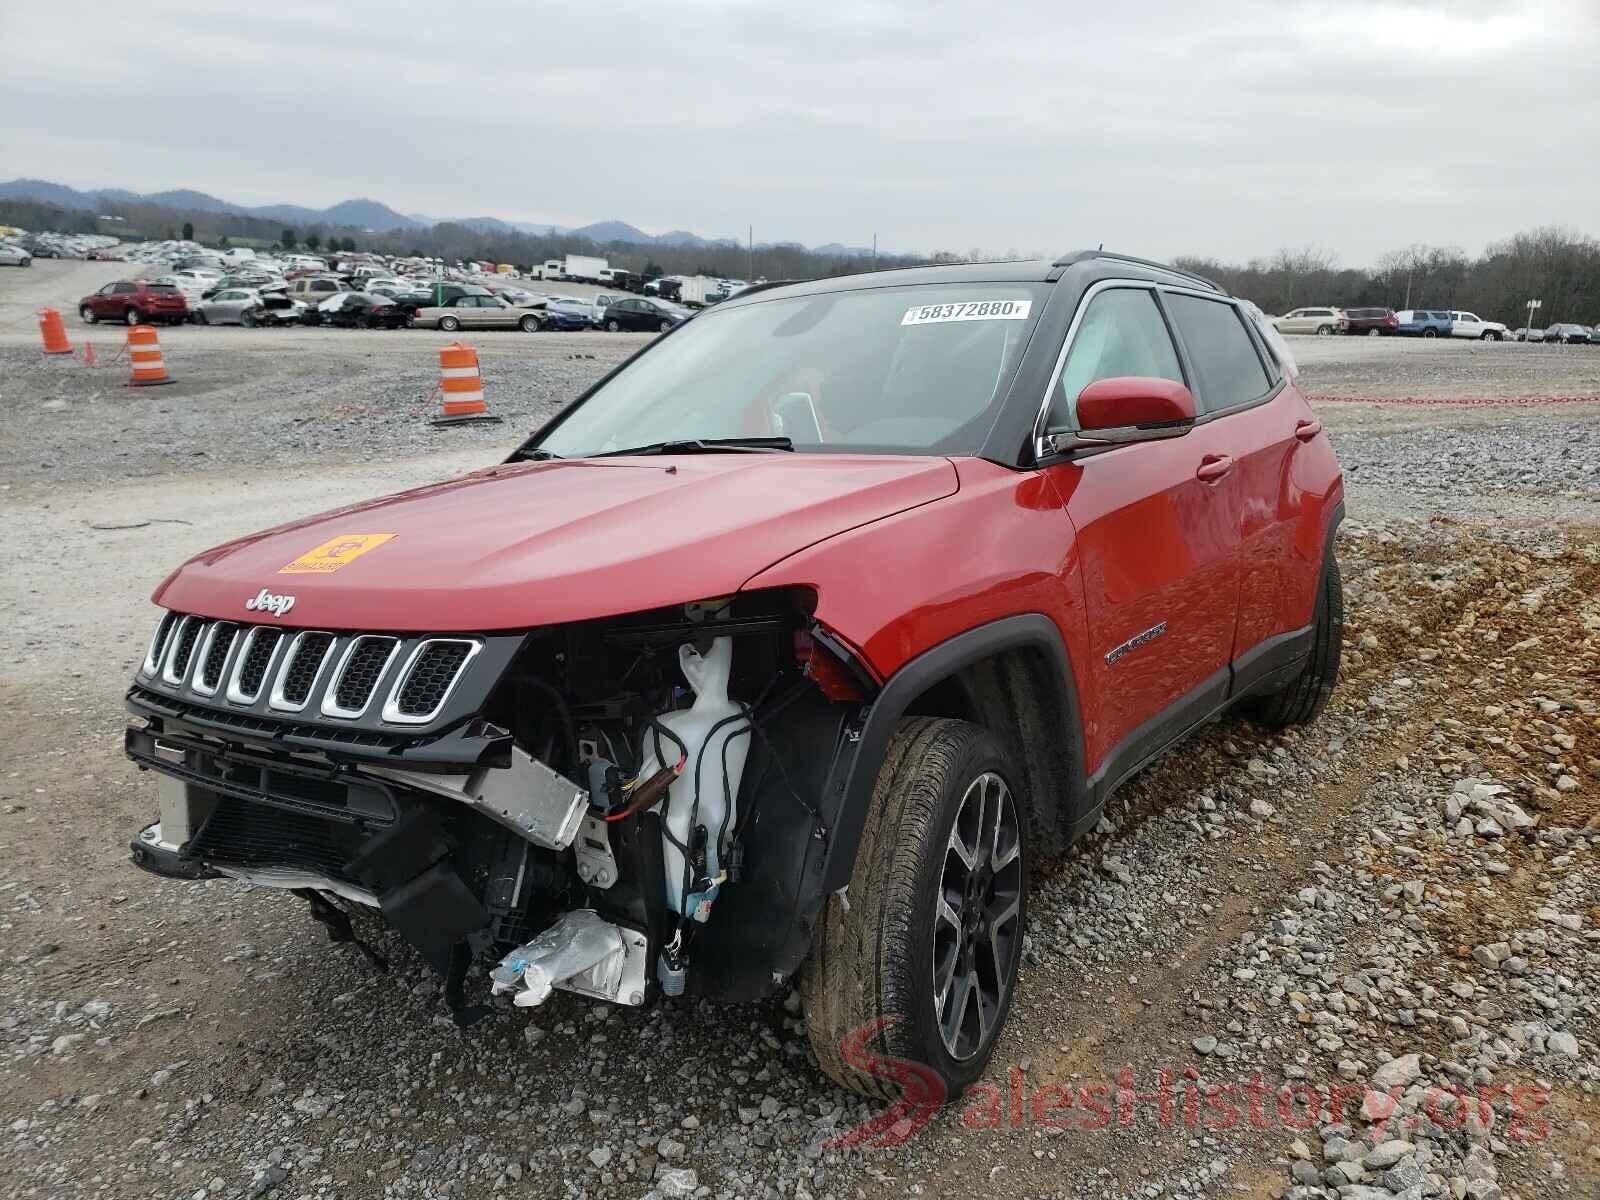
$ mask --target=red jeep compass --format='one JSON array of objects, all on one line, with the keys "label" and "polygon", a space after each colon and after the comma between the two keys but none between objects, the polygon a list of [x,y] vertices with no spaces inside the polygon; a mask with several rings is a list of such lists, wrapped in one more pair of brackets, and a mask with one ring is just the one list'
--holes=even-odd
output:
[{"label": "red jeep compass", "polygon": [[984,1068],[1016,989],[1031,864],[1090,828],[1113,789],[1190,730],[1235,704],[1271,726],[1312,720],[1327,700],[1339,663],[1343,597],[1331,541],[1344,504],[1336,457],[1265,320],[1202,277],[1094,251],[1055,261],[933,267],[751,289],[660,337],[576,400],[497,467],[250,536],[199,555],[162,582],[153,599],[165,610],[129,694],[128,754],[160,774],[159,819],[132,843],[136,863],[170,877],[230,876],[296,891],[330,934],[377,956],[355,914],[377,913],[446,978],[445,999],[462,1025],[493,1011],[464,988],[472,960],[491,962],[492,990],[530,1007],[559,989],[630,1006],[684,993],[737,1002],[800,985],[817,1058],[834,1079],[872,1095],[885,1085],[845,1060],[844,1039],[929,1066],[954,1095]]}]

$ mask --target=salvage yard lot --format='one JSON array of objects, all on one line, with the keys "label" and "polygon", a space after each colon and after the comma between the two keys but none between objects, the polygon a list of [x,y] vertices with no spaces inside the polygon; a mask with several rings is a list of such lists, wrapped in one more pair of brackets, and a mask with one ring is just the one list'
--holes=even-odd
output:
[{"label": "salvage yard lot", "polygon": [[[1037,872],[1020,993],[988,1082],[902,1146],[846,1149],[821,1144],[874,1112],[811,1067],[796,1002],[650,1013],[588,1005],[567,994],[462,1034],[447,1022],[431,972],[395,938],[387,977],[325,940],[296,899],[221,879],[177,888],[127,865],[126,842],[154,811],[153,785],[122,757],[120,697],[154,618],[148,592],[183,557],[232,536],[496,461],[531,427],[649,339],[641,335],[476,333],[488,401],[503,426],[428,426],[440,333],[162,329],[172,387],[128,391],[124,362],[93,368],[38,353],[35,310],[53,303],[106,363],[123,335],[76,324],[75,299],[118,273],[114,264],[44,262],[0,279],[0,502],[9,566],[0,590],[0,696],[9,717],[0,786],[0,1196],[246,1196],[280,1182],[279,1196],[646,1195],[659,1167],[689,1168],[713,1196],[1153,1196],[1195,1191],[1278,1197],[1302,1175],[1351,1153],[1318,1121],[1185,1125],[1184,1083],[1330,1089],[1416,1053],[1414,1105],[1429,1086],[1504,1087],[1492,1140],[1482,1129],[1392,1128],[1443,1181],[1493,1178],[1518,1197],[1600,1194],[1600,932],[1600,403],[1467,407],[1325,402],[1316,405],[1346,468],[1349,513],[1339,545],[1349,601],[1343,678],[1327,713],[1310,728],[1275,736],[1236,719],[1218,722],[1127,785],[1086,842]],[[1600,347],[1294,338],[1307,392],[1323,396],[1469,398],[1600,395]],[[1172,1119],[1147,1100],[1097,1130],[1089,1107],[1033,1104],[1042,1089],[1117,1089],[1121,1071],[1141,1096],[1176,1076]],[[1548,1136],[1518,1137],[1508,1089],[1543,1086]],[[1390,1193],[1383,1154],[1349,1173]],[[1539,819],[1524,830],[1506,800]]]}]

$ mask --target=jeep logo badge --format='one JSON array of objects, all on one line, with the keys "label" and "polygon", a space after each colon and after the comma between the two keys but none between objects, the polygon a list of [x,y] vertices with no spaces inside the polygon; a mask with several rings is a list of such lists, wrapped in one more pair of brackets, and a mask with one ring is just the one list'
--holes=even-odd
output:
[{"label": "jeep logo badge", "polygon": [[279,618],[284,616],[293,608],[297,597],[287,594],[274,594],[263,588],[256,596],[247,601],[244,606],[247,610],[267,612]]}]

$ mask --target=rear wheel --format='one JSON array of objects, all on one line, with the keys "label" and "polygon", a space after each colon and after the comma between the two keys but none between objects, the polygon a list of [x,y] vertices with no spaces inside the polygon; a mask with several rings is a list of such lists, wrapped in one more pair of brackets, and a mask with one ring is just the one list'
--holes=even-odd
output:
[{"label": "rear wheel", "polygon": [[246,310],[241,313],[241,325],[247,328],[254,328],[258,323],[258,319],[254,310]]},{"label": "rear wheel", "polygon": [[1332,325],[1324,324],[1318,326],[1316,331],[1319,336],[1331,336],[1334,330]]},{"label": "rear wheel", "polygon": [[194,323],[198,325],[205,325],[209,323],[206,313],[202,310],[196,310],[193,314]]},{"label": "rear wheel", "polygon": [[1248,713],[1262,724],[1275,728],[1306,723],[1318,716],[1326,705],[1336,682],[1341,656],[1344,615],[1342,581],[1337,562],[1330,547],[1325,559],[1315,610],[1311,652],[1301,673],[1281,691],[1253,699],[1249,702]]},{"label": "rear wheel", "polygon": [[438,326],[442,331],[453,332],[460,330],[460,323],[457,318],[450,316],[446,316],[439,320]]},{"label": "rear wheel", "polygon": [[1376,337],[1381,336],[1381,330],[1374,328],[1368,331],[1368,337]]},{"label": "rear wheel", "polygon": [[137,309],[133,308],[128,308],[124,314],[124,321],[127,326],[134,326],[144,323],[144,319]]},{"label": "rear wheel", "polygon": [[901,721],[880,769],[844,903],[831,897],[801,981],[810,1041],[824,1071],[837,1082],[864,1095],[893,1099],[901,1092],[894,1080],[864,1068],[869,1055],[884,1054],[932,1071],[944,1088],[940,1100],[952,1098],[982,1074],[1013,1000],[1026,917],[1027,807],[1011,786],[1022,777],[1006,748],[981,726],[954,719],[917,718]]},{"label": "rear wheel", "polygon": [[1422,331],[1422,337],[1426,339],[1432,339],[1437,337],[1437,332],[1435,329],[1429,328]]},{"label": "rear wheel", "polygon": [[606,322],[605,328],[610,332],[615,333],[620,332],[621,328],[620,323],[614,319],[611,319]]}]

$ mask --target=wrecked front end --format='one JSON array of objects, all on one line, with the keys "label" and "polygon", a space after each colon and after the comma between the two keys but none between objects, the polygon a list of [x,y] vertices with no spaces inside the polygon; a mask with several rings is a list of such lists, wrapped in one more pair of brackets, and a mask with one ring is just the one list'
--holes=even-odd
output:
[{"label": "wrecked front end", "polygon": [[805,955],[821,905],[830,831],[872,680],[811,618],[812,593],[787,588],[524,632],[411,634],[315,630],[165,613],[128,695],[127,754],[159,776],[159,819],[132,842],[135,863],[180,880],[227,875],[301,894],[335,939],[360,942],[349,915],[374,909],[446,979],[446,999],[461,1024],[487,1011],[468,1003],[464,981],[474,959],[490,966],[493,987],[530,1006],[557,988],[632,1006],[663,993],[745,1001],[783,986]]}]

